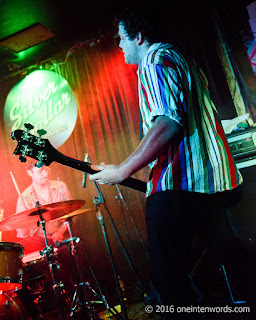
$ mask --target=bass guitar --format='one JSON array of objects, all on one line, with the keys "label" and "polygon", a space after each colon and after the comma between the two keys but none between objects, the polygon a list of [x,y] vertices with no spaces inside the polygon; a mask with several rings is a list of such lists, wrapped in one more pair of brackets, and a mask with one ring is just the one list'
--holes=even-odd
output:
[{"label": "bass guitar", "polygon": [[[48,140],[41,137],[46,134],[46,131],[42,129],[37,131],[38,137],[31,134],[28,132],[34,127],[30,124],[25,124],[27,131],[19,130],[13,131],[11,135],[13,140],[17,140],[17,146],[13,154],[14,155],[19,155],[20,162],[26,162],[26,156],[38,160],[36,166],[40,167],[44,165],[49,166],[53,162],[57,162],[61,164],[75,169],[84,172],[91,174],[98,172],[98,171],[92,169],[90,163],[84,162],[67,156],[63,154],[54,148]],[[136,190],[145,193],[146,191],[146,182],[130,177],[119,184]]]}]

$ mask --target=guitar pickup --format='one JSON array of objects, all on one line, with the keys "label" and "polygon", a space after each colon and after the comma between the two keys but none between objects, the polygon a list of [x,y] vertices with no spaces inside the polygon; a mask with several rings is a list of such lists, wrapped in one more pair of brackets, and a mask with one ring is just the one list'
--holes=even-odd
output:
[{"label": "guitar pickup", "polygon": [[22,146],[20,150],[22,155],[24,156],[29,155],[31,155],[33,150],[32,148],[27,145],[23,145],[25,146]]},{"label": "guitar pickup", "polygon": [[23,132],[22,137],[23,140],[25,141],[29,141],[29,142],[33,141],[33,136],[30,134],[26,132]]},{"label": "guitar pickup", "polygon": [[42,147],[45,147],[45,141],[40,138],[42,137],[38,137],[37,139],[36,137],[35,145]]}]

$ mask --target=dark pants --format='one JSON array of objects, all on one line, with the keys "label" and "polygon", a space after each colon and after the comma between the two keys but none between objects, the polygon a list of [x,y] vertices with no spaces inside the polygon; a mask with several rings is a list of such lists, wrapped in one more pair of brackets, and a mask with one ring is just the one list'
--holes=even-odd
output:
[{"label": "dark pants", "polygon": [[223,264],[227,272],[236,282],[237,287],[241,290],[241,295],[252,305],[254,301],[255,280],[256,264],[253,258],[249,256],[233,233],[228,220],[226,212],[226,207],[231,205],[238,201],[240,197],[239,188],[214,195],[210,195],[180,191],[167,191],[154,194],[147,199],[146,208],[146,216],[148,239],[148,246],[152,281],[159,294],[164,305],[185,306],[198,305],[195,293],[191,286],[191,282],[188,275],[191,270],[191,245],[195,237],[199,237],[201,243],[210,253],[213,262],[212,267],[216,269],[219,264]]}]

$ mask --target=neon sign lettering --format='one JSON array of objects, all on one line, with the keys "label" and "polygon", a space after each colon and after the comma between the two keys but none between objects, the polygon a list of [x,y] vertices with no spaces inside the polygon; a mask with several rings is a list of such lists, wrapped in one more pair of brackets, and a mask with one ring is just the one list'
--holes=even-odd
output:
[{"label": "neon sign lettering", "polygon": [[[77,107],[75,97],[66,80],[56,73],[49,71],[35,71],[31,79],[26,78],[12,89],[7,98],[5,106],[5,121],[10,129],[12,131],[23,128],[24,123],[29,122],[35,127],[30,133],[35,134],[38,129],[43,129],[47,131],[48,135],[52,140],[50,141],[54,146],[63,144],[73,131],[77,117]],[[37,82],[36,77],[40,72],[40,77],[42,73],[48,76],[49,80],[41,77]]]}]

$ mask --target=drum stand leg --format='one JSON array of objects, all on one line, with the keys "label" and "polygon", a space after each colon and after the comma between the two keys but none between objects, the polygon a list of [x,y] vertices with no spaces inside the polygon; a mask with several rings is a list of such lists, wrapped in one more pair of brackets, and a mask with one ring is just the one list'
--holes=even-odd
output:
[{"label": "drum stand leg", "polygon": [[71,256],[73,269],[73,273],[75,282],[75,291],[73,295],[71,307],[70,319],[74,319],[75,312],[78,310],[81,312],[84,317],[84,319],[88,319],[93,320],[98,318],[97,316],[95,319],[95,314],[94,310],[91,306],[91,302],[87,299],[86,289],[86,285],[82,280],[81,274],[78,267],[78,261],[76,243],[74,240],[73,233],[71,227],[71,221],[72,217],[65,222],[66,226],[67,225],[70,236],[71,241],[68,245],[68,249]]},{"label": "drum stand leg", "polygon": [[40,319],[44,319],[44,317],[42,308],[41,304],[42,306],[42,296],[40,292],[37,292],[39,293],[35,293],[37,294],[37,297],[34,301],[34,302],[36,305],[38,313],[38,317],[36,318]]},{"label": "drum stand leg", "polygon": [[[73,295],[71,306],[71,311],[69,319],[74,319],[75,313],[77,310],[82,309],[83,314],[85,317],[84,319],[96,320],[98,317],[97,313],[91,305],[94,303],[103,303],[107,310],[109,315],[111,314],[118,320],[122,320],[117,311],[114,307],[110,308],[106,300],[104,295],[101,294],[100,297],[97,293],[91,286],[89,282],[83,282],[81,273],[79,267],[79,262],[77,254],[76,246],[77,240],[75,242],[76,237],[74,237],[72,231],[71,227],[72,217],[65,221],[66,226],[67,225],[70,237],[70,244],[68,244],[69,252],[71,254],[73,270],[75,281],[75,291]],[[91,301],[87,298],[90,292],[99,301]]]},{"label": "drum stand leg", "polygon": [[37,224],[39,227],[41,224],[43,232],[46,246],[46,248],[42,251],[45,256],[47,260],[52,278],[53,282],[53,289],[56,297],[60,315],[60,319],[62,320],[66,320],[65,312],[62,299],[60,290],[63,286],[62,284],[57,282],[56,279],[56,275],[55,271],[56,267],[54,263],[52,258],[53,254],[53,246],[48,246],[48,241],[46,235],[45,221],[43,217],[42,212],[40,212],[40,206],[38,203],[38,212],[41,221],[38,221]]},{"label": "drum stand leg", "polygon": [[70,317],[69,319],[75,319],[75,314],[78,310],[82,312],[83,318],[84,319],[93,320],[97,320],[98,318],[97,312],[95,312],[94,308],[90,305],[93,303],[89,300],[85,298],[86,283],[80,283],[74,286],[76,287],[75,292],[74,292],[72,301]]}]

